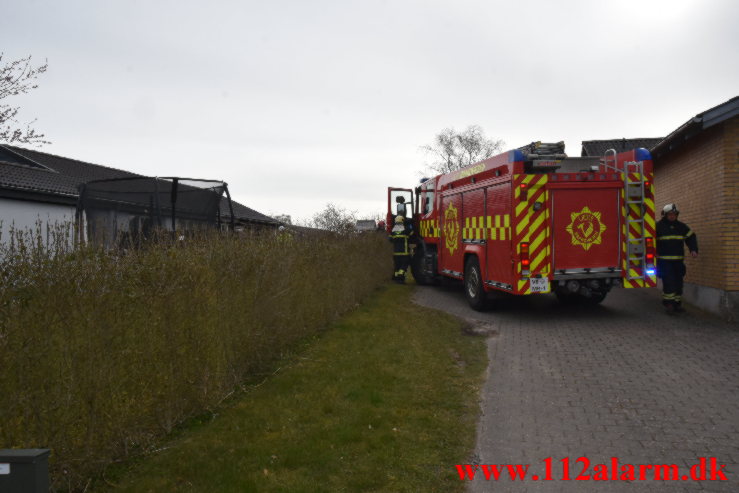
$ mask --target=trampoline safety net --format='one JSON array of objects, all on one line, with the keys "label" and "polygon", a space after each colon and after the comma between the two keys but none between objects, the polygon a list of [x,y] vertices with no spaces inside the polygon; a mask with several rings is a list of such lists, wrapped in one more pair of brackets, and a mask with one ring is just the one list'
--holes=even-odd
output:
[{"label": "trampoline safety net", "polygon": [[[227,184],[221,181],[205,180],[171,177],[132,177],[91,181],[81,185],[77,207],[78,221],[88,240],[110,246],[127,241],[137,243],[149,237],[156,230],[186,233],[203,229],[220,227],[223,222],[220,213],[220,205],[224,192],[228,200],[229,210],[232,210]],[[233,212],[229,223],[233,229]]]}]

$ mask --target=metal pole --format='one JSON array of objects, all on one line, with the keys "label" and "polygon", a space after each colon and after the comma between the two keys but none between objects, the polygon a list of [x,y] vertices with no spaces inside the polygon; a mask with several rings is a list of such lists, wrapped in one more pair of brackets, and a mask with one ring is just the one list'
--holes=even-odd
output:
[{"label": "metal pole", "polygon": [[157,225],[160,229],[162,227],[161,212],[161,207],[159,197],[159,193],[160,193],[158,185],[158,178],[154,177],[155,195],[155,202],[157,213]]},{"label": "metal pole", "polygon": [[[235,223],[233,210],[231,198],[227,183],[223,182],[225,183],[223,183],[228,202],[230,215],[230,228],[233,233],[235,230]],[[219,209],[220,211],[220,206]]]},{"label": "metal pole", "polygon": [[87,184],[83,183],[78,186],[79,194],[76,209],[76,219],[77,231],[75,237],[75,247],[80,245],[84,242],[83,231],[84,226],[83,223],[83,202],[85,194]]},{"label": "metal pole", "polygon": [[171,219],[172,231],[173,239],[176,239],[176,210],[175,210],[177,198],[178,186],[178,178],[174,178],[172,182],[171,195],[171,205],[172,209],[171,214]]}]

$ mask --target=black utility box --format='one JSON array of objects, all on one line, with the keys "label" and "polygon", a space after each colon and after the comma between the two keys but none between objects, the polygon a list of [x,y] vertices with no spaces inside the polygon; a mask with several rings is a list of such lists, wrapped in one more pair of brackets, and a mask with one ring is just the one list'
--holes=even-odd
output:
[{"label": "black utility box", "polygon": [[48,493],[49,489],[48,458],[50,449],[0,449],[0,493]]}]

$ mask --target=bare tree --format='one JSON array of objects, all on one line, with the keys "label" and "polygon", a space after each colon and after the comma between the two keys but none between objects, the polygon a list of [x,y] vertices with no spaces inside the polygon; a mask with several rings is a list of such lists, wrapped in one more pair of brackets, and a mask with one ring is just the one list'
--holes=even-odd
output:
[{"label": "bare tree", "polygon": [[[46,72],[48,65],[46,61],[41,65],[34,67],[31,62],[31,56],[2,63],[4,54],[0,53],[0,100],[13,96],[24,94],[38,87],[35,82],[38,76]],[[36,120],[25,123],[25,129],[18,127],[22,127],[16,119],[20,107],[0,103],[0,141],[22,144],[41,145],[51,143],[44,139],[45,135],[37,133],[32,127]]]},{"label": "bare tree", "polygon": [[481,127],[477,125],[472,125],[462,132],[458,132],[451,128],[446,128],[436,135],[433,144],[422,146],[421,149],[433,157],[432,161],[426,164],[427,170],[440,174],[451,172],[488,158],[501,151],[504,143],[502,140],[494,140],[486,138]]},{"label": "bare tree", "polygon": [[341,234],[347,234],[356,232],[356,212],[347,210],[332,203],[328,203],[325,209],[315,214],[312,219],[307,223],[311,227],[326,230]]}]

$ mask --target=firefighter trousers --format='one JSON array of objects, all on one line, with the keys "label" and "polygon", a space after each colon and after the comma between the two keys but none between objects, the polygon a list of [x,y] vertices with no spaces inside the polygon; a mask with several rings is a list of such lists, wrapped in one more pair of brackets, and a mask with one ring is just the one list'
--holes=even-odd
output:
[{"label": "firefighter trousers", "polygon": [[658,263],[657,268],[659,277],[662,279],[663,289],[663,304],[668,305],[681,305],[683,287],[683,278],[686,272],[685,263],[681,260],[668,260],[658,259]]},{"label": "firefighter trousers", "polygon": [[410,263],[410,255],[404,254],[394,254],[394,270],[393,280],[404,281],[405,279],[407,270]]}]

